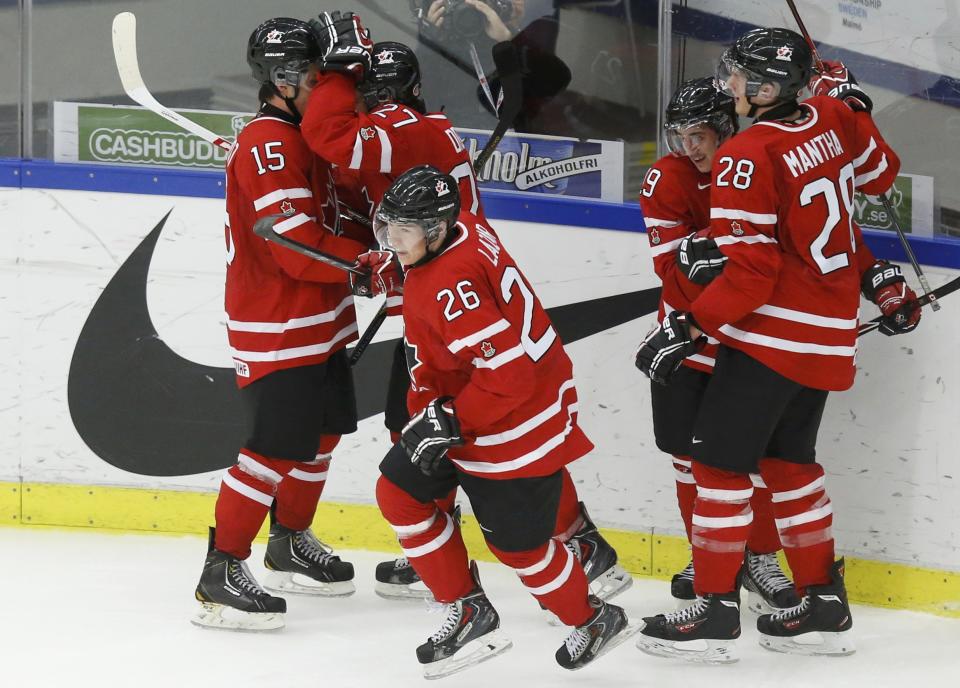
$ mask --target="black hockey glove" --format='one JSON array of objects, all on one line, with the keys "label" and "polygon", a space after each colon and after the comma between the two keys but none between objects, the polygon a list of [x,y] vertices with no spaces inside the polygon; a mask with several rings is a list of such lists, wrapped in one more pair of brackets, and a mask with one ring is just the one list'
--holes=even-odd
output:
[{"label": "black hockey glove", "polygon": [[727,257],[721,253],[715,241],[707,237],[699,236],[695,233],[691,233],[682,240],[677,252],[677,265],[690,282],[701,285],[707,285],[722,272]]},{"label": "black hockey glove", "polygon": [[456,416],[451,397],[440,397],[432,401],[405,426],[401,434],[400,443],[412,462],[417,465],[425,475],[433,475],[440,463],[445,457],[449,447],[463,445],[459,422]]},{"label": "black hockey glove", "polygon": [[371,59],[373,45],[369,31],[362,26],[359,16],[351,12],[322,12],[318,17],[309,21],[320,47],[320,57],[317,62],[321,71],[339,71],[353,76],[358,83],[371,69]]},{"label": "black hockey glove", "polygon": [[883,260],[879,260],[865,272],[861,279],[861,289],[864,296],[878,306],[883,316],[878,329],[885,335],[891,336],[910,332],[916,328],[921,316],[921,310],[915,293],[907,284],[898,265]]},{"label": "black hockey glove", "polygon": [[706,342],[706,337],[702,335],[695,340],[691,336],[690,329],[692,318],[688,313],[670,312],[662,324],[648,334],[636,352],[636,367],[653,381],[665,385],[684,359],[702,349]]}]

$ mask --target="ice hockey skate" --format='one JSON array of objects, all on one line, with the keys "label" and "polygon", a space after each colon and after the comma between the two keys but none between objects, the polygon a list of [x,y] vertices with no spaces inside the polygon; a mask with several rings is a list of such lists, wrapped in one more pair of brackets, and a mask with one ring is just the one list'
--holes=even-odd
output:
[{"label": "ice hockey skate", "polygon": [[417,648],[417,658],[423,666],[423,674],[426,679],[439,679],[493,658],[511,648],[513,642],[499,630],[500,622],[499,615],[487,598],[480,585],[475,562],[471,564],[471,570],[476,586],[468,595],[444,606],[445,618],[440,627],[428,640]]},{"label": "ice hockey skate", "polygon": [[693,587],[694,577],[694,568],[692,559],[683,570],[678,573],[673,575],[671,579],[671,595],[676,600],[677,608],[680,609],[688,605],[696,599],[696,594]]},{"label": "ice hockey skate", "polygon": [[792,582],[784,573],[780,566],[775,553],[765,554],[756,554],[747,549],[745,553],[743,585],[748,591],[748,609],[758,614],[769,614],[781,609],[787,609],[800,604],[800,599]]},{"label": "ice hockey skate", "polygon": [[760,633],[760,644],[767,649],[780,652],[805,655],[851,655],[856,650],[852,635],[852,617],[843,580],[844,559],[834,563],[831,573],[832,579],[830,584],[809,587],[799,604],[791,608],[758,617],[757,626]]},{"label": "ice hockey skate", "polygon": [[678,611],[644,618],[645,625],[637,642],[638,648],[650,655],[681,658],[685,661],[707,663],[730,663],[738,660],[735,650],[735,640],[740,636],[739,585],[735,592],[724,594],[710,594],[696,598],[694,603]]},{"label": "ice hockey skate", "polygon": [[341,561],[326,544],[320,541],[309,528],[297,532],[272,521],[264,564],[270,571],[265,581],[265,588],[276,592],[333,597],[351,596],[356,590],[353,583],[354,571],[352,563]]},{"label": "ice hockey skate", "polygon": [[556,661],[565,669],[578,670],[619,645],[639,631],[643,627],[641,623],[630,623],[623,609],[615,605],[607,603],[595,596],[591,595],[590,604],[596,611],[586,623],[575,628],[555,654]]},{"label": "ice hockey skate", "polygon": [[246,562],[214,548],[214,528],[210,528],[208,550],[201,577],[194,595],[201,605],[201,609],[191,621],[195,625],[212,628],[247,631],[266,631],[279,629],[284,626],[285,600],[271,595],[264,591],[249,571]]},{"label": "ice hockey skate", "polygon": [[580,507],[583,523],[567,544],[582,565],[590,586],[590,592],[601,600],[607,601],[630,588],[633,583],[632,576],[618,564],[617,553],[599,532],[596,526],[591,519],[582,501]]}]

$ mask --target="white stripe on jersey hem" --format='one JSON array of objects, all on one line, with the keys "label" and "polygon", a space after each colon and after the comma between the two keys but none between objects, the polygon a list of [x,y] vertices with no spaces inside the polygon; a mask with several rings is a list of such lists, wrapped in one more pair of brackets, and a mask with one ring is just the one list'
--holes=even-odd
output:
[{"label": "white stripe on jersey hem", "polygon": [[381,147],[380,172],[385,174],[392,172],[392,144],[387,133],[381,127],[375,127]]},{"label": "white stripe on jersey hem", "polygon": [[434,523],[441,512],[435,511],[428,519],[412,525],[390,525],[399,537],[409,537],[426,532]]},{"label": "white stripe on jersey hem", "polygon": [[644,223],[647,228],[654,227],[661,227],[670,228],[678,226],[682,223],[675,221],[664,219],[644,217]]},{"label": "white stripe on jersey hem", "polygon": [[712,207],[710,213],[711,219],[739,219],[748,221],[757,224],[762,224],[773,225],[777,223],[777,215],[773,214],[753,213],[738,209],[734,209],[718,207]]},{"label": "white stripe on jersey hem", "polygon": [[790,340],[741,330],[730,325],[722,325],[719,331],[729,337],[750,344],[783,350],[795,353],[852,357],[856,354],[856,346],[826,345]]},{"label": "white stripe on jersey hem", "polygon": [[864,151],[852,161],[855,169],[863,165],[877,147],[875,139],[871,135],[868,145]]},{"label": "white stripe on jersey hem", "polygon": [[413,548],[402,548],[404,555],[408,558],[414,558],[426,555],[441,548],[452,536],[455,530],[453,520],[448,514],[443,514],[447,521],[446,526],[439,536],[428,542],[423,545]]},{"label": "white stripe on jersey hem", "polygon": [[273,503],[274,499],[273,495],[269,495],[253,488],[238,480],[228,473],[225,473],[223,477],[223,484],[238,493],[256,502],[268,507]]},{"label": "white stripe on jersey hem", "polygon": [[227,329],[234,332],[269,333],[280,333],[295,329],[303,328],[334,321],[341,315],[344,310],[353,304],[353,295],[347,297],[332,310],[312,315],[295,318],[280,323],[266,322],[227,320]]},{"label": "white stripe on jersey hem", "polygon": [[861,175],[856,176],[854,180],[854,185],[856,189],[872,181],[881,175],[888,167],[888,163],[886,155],[884,153],[878,166],[872,170]]},{"label": "white stripe on jersey hem", "polygon": [[354,322],[338,331],[331,340],[317,344],[269,351],[242,351],[235,349],[231,349],[233,357],[243,362],[273,362],[284,361],[298,358],[324,354],[330,351],[335,345],[358,331],[358,324]]},{"label": "white stripe on jersey hem", "polygon": [[505,319],[500,319],[492,324],[461,339],[455,340],[448,345],[450,352],[455,354],[463,349],[474,345],[485,339],[501,332],[509,327],[509,322]]},{"label": "white stripe on jersey hem", "polygon": [[278,234],[283,234],[311,221],[312,218],[303,213],[299,213],[273,225],[273,230]]},{"label": "white stripe on jersey hem", "polygon": [[516,568],[514,569],[518,576],[529,576],[534,575],[547,568],[555,553],[556,547],[556,539],[550,538],[548,545],[548,549],[543,559],[526,568]]},{"label": "white stripe on jersey hem", "polygon": [[828,503],[820,508],[808,511],[797,515],[774,520],[779,531],[794,526],[814,522],[822,519],[833,514],[832,503]]},{"label": "white stripe on jersey hem", "polygon": [[[688,356],[686,360],[697,362],[710,367],[715,367],[715,358],[707,356],[700,354],[692,354],[694,355]],[[708,338],[708,344],[710,339]]]},{"label": "white stripe on jersey hem", "polygon": [[652,245],[650,251],[653,258],[666,253],[674,251],[680,244],[684,240],[681,238],[659,245]]},{"label": "white stripe on jersey hem", "polygon": [[695,514],[692,517],[692,525],[707,528],[716,529],[738,527],[748,525],[753,522],[753,512],[749,510],[746,514],[730,517],[706,517]]},{"label": "white stripe on jersey hem", "polygon": [[567,558],[563,569],[559,575],[551,581],[541,586],[537,587],[526,586],[529,593],[536,596],[541,596],[547,594],[556,590],[563,586],[570,577],[574,564],[574,555],[570,549],[563,547],[567,554]]},{"label": "white stripe on jersey hem", "polygon": [[[548,440],[539,447],[515,459],[498,463],[450,459],[464,470],[479,473],[503,473],[522,468],[542,458],[562,443],[572,430],[573,426],[572,414],[573,408],[563,431]],[[576,407],[576,404],[571,404],[571,407]]]},{"label": "white stripe on jersey hem", "polygon": [[825,476],[821,476],[813,481],[799,488],[793,490],[781,492],[771,492],[771,501],[774,503],[780,503],[790,501],[816,493],[824,490],[825,480]]},{"label": "white stripe on jersey hem", "polygon": [[278,189],[265,195],[253,201],[254,211],[259,211],[268,206],[285,199],[293,199],[314,197],[311,189],[299,187],[298,188]]},{"label": "white stripe on jersey hem", "polygon": [[241,451],[238,456],[237,462],[243,471],[265,482],[271,482],[275,484],[281,482],[284,476],[278,472],[262,464]]},{"label": "white stripe on jersey hem", "polygon": [[[501,444],[515,440],[525,435],[548,420],[559,414],[562,410],[562,398],[566,391],[575,387],[574,379],[569,379],[559,386],[557,400],[545,409],[515,427],[497,434],[476,437],[474,444],[478,446],[491,446]],[[567,407],[568,412],[572,412],[578,409],[578,403],[574,402]]]},{"label": "white stripe on jersey hem", "polygon": [[745,244],[754,244],[758,243],[771,244],[777,244],[777,239],[761,234],[737,237],[731,235],[718,237],[714,239],[718,247],[736,244],[740,243]]},{"label": "white stripe on jersey hem", "polygon": [[698,485],[697,490],[698,497],[715,501],[728,502],[740,502],[749,500],[753,493],[753,486],[745,489],[733,490],[714,488],[709,488]]},{"label": "white stripe on jersey hem", "polygon": [[818,315],[807,312],[790,309],[769,305],[764,305],[754,310],[755,314],[791,321],[824,328],[843,330],[853,330],[858,328],[859,318],[845,319]]},{"label": "white stripe on jersey hem", "polygon": [[476,368],[496,369],[520,357],[524,354],[523,345],[519,344],[514,347],[490,359],[484,359],[476,357],[471,361]]}]

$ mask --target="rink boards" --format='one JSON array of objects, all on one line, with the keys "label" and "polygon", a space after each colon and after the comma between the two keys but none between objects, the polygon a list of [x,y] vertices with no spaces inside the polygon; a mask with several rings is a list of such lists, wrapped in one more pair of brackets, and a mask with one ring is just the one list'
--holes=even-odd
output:
[{"label": "rink boards", "polygon": [[[202,532],[210,520],[220,472],[236,458],[229,442],[215,440],[236,431],[229,398],[216,402],[231,372],[222,311],[224,261],[223,202],[202,198],[26,189],[0,189],[0,212],[6,247],[0,259],[0,522],[166,532]],[[953,445],[960,400],[960,374],[954,361],[959,303],[946,299],[940,314],[927,313],[917,334],[894,339],[871,334],[860,343],[858,384],[850,392],[832,395],[820,434],[819,459],[827,471],[839,550],[848,556],[851,596],[859,601],[960,615],[960,524],[960,459]],[[663,577],[680,568],[687,558],[676,508],[671,463],[655,449],[651,432],[648,383],[632,366],[633,349],[654,320],[646,314],[569,344],[577,375],[581,421],[598,450],[571,467],[582,497],[616,544],[630,571]],[[495,226],[548,308],[634,293],[642,299],[655,284],[645,237],[635,233],[496,220]],[[320,536],[340,547],[395,550],[394,541],[372,502],[377,465],[387,446],[381,415],[373,413],[338,448],[316,524]],[[102,294],[131,256],[144,258],[144,241],[170,211],[147,261],[146,310],[156,336],[127,339],[141,313],[129,280],[103,300]],[[111,385],[133,382],[143,376],[143,393],[120,408],[110,407]],[[115,328],[85,328],[97,302],[111,301]],[[195,459],[162,437],[188,440],[195,436],[209,439]],[[360,390],[363,407],[374,409],[379,391],[366,379]],[[934,287],[956,276],[956,270],[927,269]],[[468,517],[471,551],[482,559],[487,555]],[[388,321],[377,340],[396,338],[400,324]],[[360,313],[362,329],[378,305],[363,302]],[[371,348],[371,367],[388,347]],[[600,309],[588,307],[583,318],[586,325]]]}]

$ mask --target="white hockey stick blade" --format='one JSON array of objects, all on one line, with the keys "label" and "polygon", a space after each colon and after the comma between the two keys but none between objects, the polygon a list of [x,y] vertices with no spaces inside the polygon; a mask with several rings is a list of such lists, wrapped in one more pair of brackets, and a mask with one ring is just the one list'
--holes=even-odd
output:
[{"label": "white hockey stick blade", "polygon": [[232,142],[223,138],[202,126],[164,106],[156,100],[146,87],[140,72],[137,54],[136,29],[136,16],[130,12],[121,12],[114,17],[112,28],[112,36],[115,59],[118,71],[124,90],[131,99],[150,110],[187,131],[228,151],[232,146]]}]

